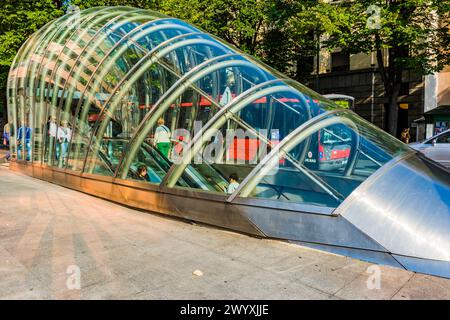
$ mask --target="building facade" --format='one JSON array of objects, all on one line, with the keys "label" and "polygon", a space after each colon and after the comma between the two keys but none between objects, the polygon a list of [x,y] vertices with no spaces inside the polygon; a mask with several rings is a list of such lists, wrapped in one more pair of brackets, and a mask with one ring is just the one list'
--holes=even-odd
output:
[{"label": "building facade", "polygon": [[[323,50],[319,56],[319,72],[317,76],[316,67],[308,85],[323,95],[332,93],[349,95],[355,97],[355,111],[361,116],[381,128],[386,130],[387,120],[386,105],[387,101],[384,95],[384,87],[377,66],[376,59],[373,54],[349,54],[337,51],[330,53]],[[426,76],[418,75],[412,70],[408,70],[403,73],[403,82],[398,102],[399,111],[398,116],[398,128],[399,132],[404,128],[410,128],[411,141],[421,140],[450,127],[450,123],[443,121],[432,122],[426,121],[424,114],[436,108],[450,105],[450,67],[446,67],[441,72]],[[314,66],[317,66],[317,57],[314,57]]]}]

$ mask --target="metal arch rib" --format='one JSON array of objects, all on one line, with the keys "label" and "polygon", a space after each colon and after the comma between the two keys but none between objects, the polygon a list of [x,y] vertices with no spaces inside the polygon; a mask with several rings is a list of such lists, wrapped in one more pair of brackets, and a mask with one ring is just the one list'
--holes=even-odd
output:
[{"label": "metal arch rib", "polygon": [[[197,144],[200,139],[203,139],[203,132],[211,127],[218,119],[222,115],[235,103],[252,93],[259,89],[271,84],[279,82],[283,84],[283,79],[275,79],[266,81],[254,86],[243,92],[233,100],[227,105],[221,108],[219,112],[212,117],[203,127],[197,135],[192,138],[191,142],[187,145],[185,155],[180,165],[173,164],[163,181],[161,183],[162,186],[168,186],[169,181],[174,181],[173,185],[175,185],[177,181],[183,172],[187,165],[183,165],[192,159],[192,158],[196,152],[192,152],[192,148]],[[174,177],[175,173],[174,171],[181,171],[180,174],[176,173],[176,178]],[[184,168],[181,168],[182,164]]]},{"label": "metal arch rib", "polygon": [[[30,44],[34,42],[30,47],[26,47],[22,53],[19,63],[21,62],[23,57],[28,57],[30,53],[34,55],[36,48],[45,48],[45,52],[46,51],[48,43],[52,40],[57,32],[62,28],[66,26],[69,21],[63,21],[66,19],[70,18],[70,16],[65,15],[55,20],[57,21],[52,21],[47,24],[48,29],[43,28],[39,30],[32,36],[30,40]],[[45,37],[50,34],[51,38],[45,42],[41,42]],[[28,74],[28,66],[29,62],[25,65],[27,65],[25,74]],[[39,39],[35,39],[38,41],[35,41],[34,37],[39,37]],[[42,65],[42,59],[40,64],[38,65]]]},{"label": "metal arch rib", "polygon": [[[74,90],[69,90],[68,97],[64,97],[71,76],[78,62],[82,57],[83,53],[88,49],[88,53],[86,58],[87,60],[95,54],[95,49],[99,47],[100,41],[93,47],[89,47],[89,44],[104,30],[118,19],[124,16],[142,11],[140,8],[136,10],[126,11],[109,20],[97,31],[83,48],[80,54],[78,55],[71,68],[63,88],[61,91],[61,98],[57,110],[57,122],[59,123],[61,117],[61,113],[66,111],[72,98]],[[110,34],[123,27],[127,23],[137,20],[143,17],[142,15],[138,15],[120,23],[114,30],[103,36],[103,41]],[[62,75],[58,75],[54,82],[55,84],[53,90],[53,96],[57,96],[59,89],[57,85],[60,81]],[[114,12],[103,16],[96,20],[96,22],[108,18],[117,14]],[[85,68],[78,68],[75,78],[77,82]],[[85,32],[77,38],[76,43],[85,35],[90,28],[86,28]],[[75,121],[75,120],[76,113],[71,121],[72,127]],[[58,68],[67,64],[65,61],[64,63],[58,66]],[[52,101],[52,106],[56,106],[56,101]],[[63,110],[63,102],[66,103]],[[54,146],[56,153],[56,143]],[[57,165],[60,166],[61,162]],[[71,145],[71,140],[69,146]],[[75,112],[77,112],[76,108]]]},{"label": "metal arch rib", "polygon": [[[271,170],[278,162],[280,157],[277,155],[288,155],[289,151],[311,134],[322,128],[339,123],[344,123],[353,127],[356,131],[358,130],[355,124],[350,120],[346,118],[336,117],[329,119],[324,118],[337,113],[346,113],[347,111],[343,109],[335,109],[321,114],[304,123],[283,139],[279,144],[275,146],[267,156],[256,166],[227,200],[227,202],[232,202],[237,195],[247,197],[249,194],[269,170]],[[316,183],[329,194],[334,196],[327,186],[318,181],[312,177],[314,182]],[[305,174],[312,174],[306,171]]]},{"label": "metal arch rib", "polygon": [[174,167],[169,171],[170,177],[167,178],[165,186],[170,188],[175,186],[176,183],[192,158],[202,147],[202,143],[198,143],[199,139],[206,140],[212,138],[212,131],[209,129],[219,129],[224,124],[227,119],[227,113],[233,115],[240,110],[253,101],[258,99],[266,95],[278,92],[287,92],[289,91],[298,94],[297,90],[284,84],[267,88],[260,91],[255,91],[272,83],[283,82],[279,79],[275,79],[260,84],[247,90],[237,97],[224,107],[209,120],[207,126],[203,127],[200,131],[189,144],[187,148],[188,152],[186,152],[183,158],[182,163]]},{"label": "metal arch rib", "polygon": [[[68,39],[65,41],[64,45],[58,55],[54,61],[55,65],[53,69],[47,85],[48,94],[50,94],[50,87],[58,70],[63,66],[67,65],[66,61],[60,65],[56,65],[64,51],[64,49],[67,48],[67,44],[77,32],[76,28],[70,35]],[[77,37],[77,42],[82,37],[87,34],[90,27],[94,25],[99,21],[115,14],[114,12],[108,14],[102,15],[93,21],[92,22],[88,18],[95,15],[99,13],[94,11],[94,13],[87,15],[83,18],[83,23],[91,22],[87,27],[82,34]],[[56,103],[59,89],[56,85],[56,80],[53,90],[52,102],[52,106],[56,107]],[[34,77],[36,69],[35,67],[32,72],[32,76],[30,79],[30,85],[33,81],[33,90],[37,85],[37,78],[31,81]],[[41,86],[40,91],[43,96],[45,92],[44,86],[42,86],[45,82],[45,76],[41,75]],[[42,68],[42,64],[45,58],[45,55],[48,50],[48,47],[44,53],[42,57],[41,62],[37,74],[39,75]],[[45,146],[47,135],[43,135],[43,139],[42,144]],[[103,13],[108,12],[109,7],[101,10],[99,10]],[[47,116],[47,107],[44,114],[44,120]],[[63,38],[68,32],[66,32],[59,38]],[[41,163],[44,158],[44,153],[41,156]],[[57,109],[58,119],[60,114],[59,109]],[[35,107],[35,100],[33,100],[32,106]],[[63,90],[61,96],[61,102],[63,99]],[[41,152],[45,152],[44,148],[41,148]],[[59,118],[56,122],[59,123]],[[58,77],[58,83],[60,78]],[[34,140],[34,134],[33,136],[33,142]]]},{"label": "metal arch rib", "polygon": [[[18,56],[14,59],[18,59],[18,67],[16,68],[15,83],[15,87],[17,88],[18,81],[18,77],[19,66],[23,59],[29,57],[30,53],[34,54],[35,49],[39,46],[39,47],[43,47],[49,42],[42,43],[41,40],[49,34],[53,37],[60,28],[65,26],[64,23],[60,23],[62,24],[57,26],[58,22],[65,22],[63,21],[69,17],[63,16],[55,21],[49,22],[44,28],[39,30],[25,42],[23,50],[20,55],[20,59]],[[28,74],[28,68],[29,62],[26,62],[26,68],[25,75]],[[26,81],[22,80],[21,82],[23,83]]]},{"label": "metal arch rib", "polygon": [[[173,38],[171,38],[157,46],[150,51],[135,64],[124,76],[121,80],[115,87],[110,94],[110,95],[103,105],[99,119],[105,113],[107,109],[105,108],[110,102],[114,97],[114,96],[119,89],[124,89],[120,86],[126,81],[127,81],[129,76],[133,75],[132,79],[138,80],[136,79],[147,70],[142,70],[144,66],[148,64],[152,65],[154,63],[155,57],[155,54],[157,59],[160,54],[164,55],[173,50],[169,45],[169,50],[165,50],[161,52],[158,52],[159,49],[172,41],[177,38],[182,38],[191,35],[202,34],[200,33],[189,33],[187,34],[183,34]],[[127,89],[135,82],[130,81],[125,88]],[[145,60],[150,57],[154,58],[149,61],[151,62],[144,63]],[[142,69],[137,73],[133,73],[139,68]],[[99,120],[97,120],[95,125],[98,125]],[[125,90],[121,90],[124,92]]]},{"label": "metal arch rib", "polygon": [[[45,48],[44,52],[44,56],[48,49],[48,45],[56,35],[58,31],[65,27],[70,21],[70,16],[65,15],[60,18],[56,21],[49,23],[49,29],[45,30],[45,32],[39,35],[39,39],[30,47],[25,49],[22,55],[27,54],[24,56],[29,58],[24,68],[25,72],[24,76],[19,83],[18,79],[16,78],[15,86],[17,91],[18,84],[22,83],[24,89],[24,94],[26,94],[25,89],[25,79],[29,72],[29,67],[31,59],[30,54],[35,54],[36,48]],[[39,41],[44,39],[47,35],[51,36],[49,40],[48,40],[43,43]],[[39,71],[42,66],[43,57],[39,65]],[[19,105],[23,106],[23,100]],[[34,144],[34,133],[32,137]],[[59,25],[55,25],[59,22],[62,23]],[[25,138],[23,135],[23,141]],[[16,71],[18,72],[19,67]],[[63,21],[66,19],[67,21]],[[24,140],[22,143],[24,144]]]},{"label": "metal arch rib", "polygon": [[[55,32],[51,39],[47,42],[46,47],[42,55],[40,64],[37,73],[41,77],[36,78],[34,87],[37,87],[37,82],[40,81],[40,97],[43,97],[45,92],[45,75],[41,74],[43,69],[48,70],[47,65],[53,61],[54,53],[51,54],[44,66],[44,60],[48,51],[49,51],[49,46],[54,39],[57,32]],[[67,29],[67,30],[60,34],[58,34],[57,41],[58,45],[60,40],[61,40],[69,33],[71,29]],[[89,12],[82,18],[83,24],[90,16],[95,16],[99,12]],[[64,25],[65,28],[71,22],[70,18]],[[55,62],[55,67],[52,71],[51,79],[56,69],[56,60]],[[58,53],[57,59],[59,58],[63,51],[65,44],[59,55]],[[100,12],[106,11],[110,8],[103,8]],[[70,35],[75,34],[76,30]],[[60,28],[56,31],[58,31],[62,28]],[[47,87],[50,88],[49,84]],[[50,93],[48,90],[48,94]]]},{"label": "metal arch rib", "polygon": [[[139,39],[146,36],[151,33],[167,29],[178,27],[178,25],[172,24],[163,24],[152,27],[142,31],[141,29],[158,21],[167,20],[165,19],[158,19],[150,21],[137,27],[131,31],[118,41],[106,54],[100,61],[97,65],[95,69],[89,78],[85,87],[78,102],[77,108],[78,110],[81,106],[82,101],[86,93],[87,90],[90,97],[91,92],[95,91],[96,87],[95,84],[89,91],[88,89],[91,83],[97,76],[97,72],[106,60],[106,59],[110,57],[111,53],[125,41],[126,41],[135,33],[139,31],[131,40],[135,39]],[[106,66],[106,68],[101,69],[102,71],[100,74],[99,79],[112,69],[114,62],[129,48],[125,47],[113,55],[112,61],[109,62]],[[179,29],[185,29],[189,31],[193,31],[187,27],[183,27]],[[79,77],[77,71],[76,80]]]},{"label": "metal arch rib", "polygon": [[[64,67],[68,64],[66,60],[63,63],[56,65],[60,59],[60,58],[64,53],[64,49],[67,48],[67,43],[72,40],[73,35],[77,33],[76,29],[68,38],[65,42],[63,47],[58,55],[55,60],[55,67],[52,71],[47,87],[50,94],[50,87],[53,81],[52,106],[56,107],[56,103],[58,96],[59,87],[58,87],[61,77],[60,73],[58,75],[58,70]],[[101,16],[97,18],[85,27],[85,30],[75,40],[77,44],[79,40],[86,35],[87,35],[91,27],[95,25],[100,21],[104,19],[108,19],[112,16],[116,15],[116,12],[109,13]],[[81,55],[83,53],[85,48],[83,48],[82,52],[77,56],[77,60]],[[64,96],[62,90],[61,97],[61,102]],[[99,29],[103,29],[105,25],[104,26]],[[90,22],[89,20],[86,22]]]},{"label": "metal arch rib", "polygon": [[[218,105],[221,110],[206,123],[198,134],[193,137],[192,141],[188,144],[184,153],[186,155],[182,160],[180,165],[173,164],[166,176],[161,183],[162,187],[167,184],[168,179],[175,180],[178,180],[180,176],[176,178],[172,179],[171,175],[174,170],[182,172],[184,171],[187,165],[186,164],[190,162],[194,156],[199,150],[192,151],[193,146],[197,146],[201,147],[202,143],[198,144],[199,140],[204,138],[203,132],[209,130],[216,122],[227,110],[223,110],[230,106],[225,106],[222,108]],[[283,83],[290,79],[273,79],[253,86],[231,101],[230,104],[238,102],[248,95],[265,86],[278,82]],[[268,139],[252,127],[240,119],[235,113],[231,113],[229,117],[245,128],[250,131],[262,141],[267,144],[270,143]],[[306,104],[306,101],[303,95],[299,91],[301,100]],[[280,102],[287,107],[291,108],[284,103]],[[308,109],[308,114],[310,118],[310,113]]]},{"label": "metal arch rib", "polygon": [[[158,19],[154,19],[142,24],[137,26],[126,34],[116,43],[112,46],[101,60],[100,60],[92,74],[89,78],[87,82],[86,87],[88,87],[96,72],[103,63],[115,49],[132,35],[137,32],[141,30],[145,27],[159,21],[164,20],[170,20],[166,18],[160,18]],[[81,71],[79,70],[76,72],[74,77],[72,77],[73,70],[72,68],[69,74],[69,78],[78,80]],[[127,12],[117,17],[118,18],[122,17],[131,13],[140,11],[142,10],[136,10],[138,11]],[[99,30],[90,41],[91,41],[97,36],[100,31],[106,27],[106,25]],[[88,61],[92,53],[83,59]],[[137,16],[136,19],[140,19],[146,16]],[[97,45],[92,48],[96,48],[100,45]],[[83,90],[83,96],[84,94],[86,90]],[[95,49],[91,49],[91,51],[95,51]],[[130,19],[125,22],[130,22]],[[108,24],[111,24],[111,20]],[[79,56],[77,60],[79,62]],[[66,101],[66,105],[69,103]]]},{"label": "metal arch rib", "polygon": [[[146,72],[148,67],[154,64],[159,59],[169,53],[181,47],[196,44],[208,44],[220,48],[225,48],[222,44],[206,39],[191,39],[178,42],[165,47],[168,43],[172,42],[177,39],[193,35],[205,35],[200,32],[196,32],[188,34],[183,34],[169,39],[154,48],[149,52],[134,65],[117,85],[104,105],[106,107],[114,96],[120,87],[121,90],[116,98],[109,109],[105,108],[103,108],[99,117],[96,123],[96,129],[98,126],[99,120],[104,113],[109,112],[110,108],[114,110],[121,97],[129,88],[132,85],[140,78],[140,76]],[[107,124],[103,119],[99,129],[97,131],[96,135],[100,137],[102,136]],[[96,144],[93,153],[96,154],[99,146],[100,139],[96,139]],[[90,139],[88,150],[92,149],[93,134]],[[83,170],[85,170],[86,163],[89,152],[87,152],[84,163]],[[121,85],[128,79],[126,86],[121,89]],[[133,75],[129,80],[128,78],[132,73]],[[150,60],[144,63],[145,62],[150,56]],[[134,71],[139,68],[139,69],[135,74]],[[164,48],[160,51],[161,48]]]},{"label": "metal arch rib", "polygon": [[[97,76],[97,72],[103,64],[110,56],[112,52],[124,42],[128,40],[131,36],[137,32],[140,32],[133,36],[133,39],[139,39],[152,33],[160,31],[165,29],[169,29],[176,28],[188,31],[194,31],[186,26],[181,26],[174,24],[163,24],[152,27],[145,30],[140,30],[149,25],[155,24],[156,22],[164,20],[177,20],[175,19],[162,18],[149,21],[139,26],[132,30],[117,42],[106,54],[98,64],[88,80],[84,90],[81,95],[76,107],[76,117],[78,116],[82,104],[87,90],[88,92],[88,97],[91,96],[91,92],[95,91],[96,87],[95,84],[89,91],[88,89],[91,83]],[[121,56],[123,52],[125,52],[127,48],[123,48],[118,52],[114,54],[111,62],[104,68],[100,74],[99,78],[102,78],[110,70],[117,58]],[[71,151],[72,139],[69,146],[69,158],[72,153]],[[84,169],[84,162],[83,167]]]},{"label": "metal arch rib", "polygon": [[[53,41],[54,37],[53,35],[48,43],[46,48],[43,53],[37,74],[42,76],[36,77],[34,87],[37,87],[37,83],[40,78],[40,84],[39,95],[41,99],[41,102],[44,101],[45,87],[48,89],[47,94],[50,94],[50,82],[45,86],[45,74],[41,74],[44,67],[43,64],[46,55],[49,49],[49,44]],[[56,62],[59,58],[63,51],[65,47],[66,43],[65,43],[63,48],[59,54],[55,62],[55,66],[52,72],[50,79],[52,78],[57,69]],[[91,13],[87,14],[83,17],[83,23],[90,17],[96,14],[96,12]],[[70,29],[63,33],[59,36],[57,41],[59,42],[59,39],[63,39],[63,37],[69,33]],[[47,65],[53,59],[54,53],[48,58]],[[107,11],[108,8],[104,8],[99,11]],[[64,26],[66,26],[70,22],[70,18]],[[75,34],[76,30],[69,36],[71,37]],[[46,140],[46,135],[44,135],[44,139]],[[49,68],[45,67],[46,71]],[[47,117],[47,110],[45,115]],[[53,103],[54,98],[52,98]],[[44,141],[43,140],[45,146],[45,140]],[[41,150],[44,152],[46,150]]]},{"label": "metal arch rib", "polygon": [[[41,91],[41,95],[43,95],[44,91],[44,89],[45,77],[41,77],[41,87],[40,85]],[[130,8],[131,7],[121,6],[116,8],[117,9],[125,9],[129,10]],[[108,11],[108,10],[113,8],[109,7],[98,7],[101,8],[105,8],[101,10],[100,11]],[[97,12],[94,12],[94,14],[98,14],[99,11],[98,10]],[[66,35],[68,33],[66,32],[62,35]],[[43,58],[45,57],[45,53],[44,52]],[[102,19],[100,18],[104,18],[104,16],[99,18]],[[41,62],[41,67],[42,69],[42,64]],[[40,73],[40,69],[38,73],[38,74]],[[86,18],[87,14],[84,18]],[[89,10],[91,10],[90,9],[86,9]],[[129,12],[131,11],[126,11]],[[92,9],[94,8],[90,8]],[[90,14],[89,15],[90,17]]]},{"label": "metal arch rib", "polygon": [[[129,38],[134,32],[140,31],[141,27],[137,27],[131,31],[112,47],[99,63],[89,79],[87,83],[85,88],[82,93],[77,106],[77,110],[80,107],[83,99],[89,86],[96,76],[98,71],[105,61],[116,48]],[[158,25],[154,27],[149,28],[140,32],[133,37],[138,39],[147,36],[151,33],[167,29],[178,27],[178,25],[172,24],[167,24],[165,25]],[[114,54],[111,62],[104,68],[100,74],[99,78],[102,78],[111,68],[118,57],[128,49],[125,47],[120,50],[115,54]],[[96,87],[95,84],[88,92],[88,96],[90,96],[91,92],[95,91]],[[152,24],[160,20],[153,20],[141,26]],[[193,30],[186,27],[182,26],[180,29],[185,29],[189,31]]]},{"label": "metal arch rib", "polygon": [[[27,55],[30,48],[30,44],[33,48],[39,43],[38,41],[31,45],[36,38],[40,39],[52,31],[53,22],[51,21],[42,28],[37,31],[24,42],[20,48],[17,55],[15,56],[11,65],[11,68],[8,74],[7,87],[7,100],[10,104],[8,113],[12,114],[12,119],[10,119],[8,114],[8,121],[12,121],[14,130],[17,130],[18,127],[17,122],[17,96],[18,78],[19,68],[23,58]],[[11,146],[16,147],[16,139],[10,142]],[[11,132],[12,135],[16,136],[16,132]],[[12,68],[16,65],[15,69]]]},{"label": "metal arch rib", "polygon": [[[99,64],[94,72],[90,78],[87,84],[77,105],[78,114],[80,108],[87,89],[94,78],[94,76],[99,68],[115,49],[126,40],[133,34],[141,29],[135,30],[130,31],[130,33],[119,41],[105,56]],[[133,37],[135,39],[139,39],[153,32],[162,31],[160,30],[175,28],[181,30],[193,31],[193,29],[187,27],[174,24],[167,24],[163,25],[159,25],[152,27],[140,32]],[[115,54],[109,64],[104,68],[100,74],[99,78],[102,78],[109,70],[113,65],[114,61],[128,48],[122,48],[119,52]],[[164,18],[151,21],[143,25],[142,27],[153,24],[157,21],[168,19]],[[95,84],[88,92],[90,97],[92,91],[97,90]],[[82,170],[84,170],[84,161],[82,165]],[[84,112],[88,110],[83,110],[83,119],[84,117]],[[74,152],[77,154],[79,151]],[[169,20],[174,20],[173,18]],[[94,124],[97,125],[97,122]]]},{"label": "metal arch rib", "polygon": [[[53,20],[34,33],[22,44],[12,62],[11,67],[8,74],[7,89],[7,101],[9,101],[12,96],[14,97],[12,107],[16,113],[16,100],[17,94],[16,90],[17,88],[19,67],[23,57],[24,57],[25,53],[30,50],[30,44],[34,42],[34,44],[35,47],[38,42],[39,41],[33,42],[35,38],[42,38],[52,30],[51,26],[54,22]],[[9,91],[12,90],[13,94],[11,96]],[[17,62],[17,66],[14,68]]]},{"label": "metal arch rib", "polygon": [[[145,10],[138,9],[138,10],[131,11],[125,12],[117,16],[99,29],[89,42],[84,48],[76,60],[68,75],[68,77],[62,92],[62,96],[63,96],[67,86],[70,78],[75,79],[77,82],[84,68],[79,68],[78,67],[74,77],[72,75],[75,69],[76,63],[80,61],[84,52],[88,50],[88,54],[83,59],[88,62],[95,52],[95,50],[99,47],[101,42],[110,34],[116,32],[111,30],[110,32],[103,35],[93,47],[89,47],[89,44],[104,30],[117,20],[121,18],[130,14],[137,13]],[[159,19],[155,19],[141,25],[137,25],[134,29],[130,31],[121,38],[108,52],[99,62],[92,73],[87,82],[86,87],[90,85],[90,81],[98,69],[103,63],[105,61],[105,57],[109,57],[109,55],[113,49],[117,48],[117,45],[121,43],[126,39],[132,34],[141,29],[145,26],[156,21],[163,20],[163,18]],[[133,16],[126,20],[121,22],[120,26],[115,26],[115,30],[120,29],[123,25],[132,21],[148,17],[144,15],[139,15],[137,16]],[[65,99],[65,109],[69,104],[70,99]],[[73,94],[71,89],[69,94],[70,98]],[[61,108],[62,106],[63,98],[60,103]],[[83,94],[86,92],[83,90]]]},{"label": "metal arch rib", "polygon": [[311,125],[320,121],[328,116],[333,114],[339,112],[339,110],[331,110],[333,111],[328,111],[308,120],[287,136],[277,145],[273,148],[269,154],[264,157],[261,161],[240,184],[233,194],[232,194],[227,198],[227,202],[232,202],[237,195],[241,193],[241,189],[242,190],[248,187],[249,182],[253,180],[258,174],[264,166],[276,156],[284,145],[299,133]]},{"label": "metal arch rib", "polygon": [[[51,82],[59,67],[57,63],[61,55],[62,55],[67,44],[67,40],[61,50],[57,56],[54,60],[54,53],[51,54],[47,61],[47,65],[50,61],[55,63],[55,64],[46,87],[45,85],[46,75],[41,72],[44,68],[43,63],[47,53],[49,50],[49,46],[54,39],[53,35],[49,42],[48,42],[47,46],[42,55],[41,61],[37,72],[38,78],[37,76],[34,82],[34,87],[36,87],[40,78],[40,89],[39,89],[41,100],[41,104],[44,100],[45,88],[47,88],[47,97],[45,98],[50,98],[50,94]],[[90,21],[89,18],[99,13],[98,12],[94,12],[86,14],[82,19],[83,24]],[[41,161],[43,161],[46,149],[46,143],[47,135],[43,135],[43,144],[44,148],[41,148],[42,153]],[[52,94],[52,106],[56,105],[57,97],[57,89],[55,85]],[[61,44],[59,43],[72,29],[68,29],[57,37],[56,43]],[[75,29],[70,35],[68,40],[70,40],[75,33],[76,35],[77,29]],[[92,22],[95,23],[105,17],[103,15],[96,19]],[[108,12],[110,8],[105,8],[98,10],[101,12]],[[48,146],[55,152],[56,148],[56,144],[53,146]],[[52,164],[53,157],[49,157],[48,163]],[[47,107],[45,113],[45,119],[47,116]],[[66,25],[71,22],[70,18]],[[56,111],[59,117],[59,110]],[[44,70],[49,70],[46,66]],[[59,122],[59,118],[57,121]],[[86,33],[87,31],[83,32]]]},{"label": "metal arch rib", "polygon": [[[18,52],[13,61],[11,69],[8,75],[8,90],[7,94],[9,100],[10,96],[9,93],[10,89],[13,91],[12,96],[14,97],[12,106],[13,112],[13,117],[14,127],[17,131],[17,90],[19,82],[18,78],[19,70],[24,58],[30,57],[29,56],[30,51],[34,51],[37,46],[42,43],[39,41],[44,38],[47,34],[51,34],[51,32],[56,32],[59,26],[54,26],[59,22],[64,21],[67,17],[63,16],[55,21],[50,21],[42,28],[37,31],[31,36],[25,42],[21,47]],[[25,75],[28,74],[28,61],[27,66],[25,71]],[[14,70],[15,74],[13,76],[13,68],[16,64],[16,68]],[[11,82],[11,77],[13,79]]]},{"label": "metal arch rib", "polygon": [[[128,155],[130,154],[129,150],[129,146],[132,146],[137,134],[141,131],[144,124],[164,100],[180,86],[185,82],[190,80],[189,79],[192,75],[200,71],[206,66],[216,61],[228,58],[235,56],[242,56],[237,53],[231,53],[229,54],[221,55],[205,61],[192,69],[182,77],[177,80],[158,100],[144,117],[140,123],[132,137],[127,145],[125,160],[123,156],[118,164],[118,168],[115,174],[116,178],[122,166],[123,161],[127,161]],[[125,165],[128,167],[128,164]],[[128,171],[128,168],[125,170]]]},{"label": "metal arch rib", "polygon": [[[64,17],[60,17],[57,21],[51,21],[31,35],[21,46],[18,51],[17,55],[13,59],[9,73],[8,78],[14,78],[14,81],[17,77],[19,68],[18,67],[22,61],[22,59],[27,52],[32,48],[36,47],[40,42],[35,40],[35,38],[39,38],[39,40],[44,37],[53,30],[51,27],[60,20],[63,20]],[[17,66],[14,70],[13,68],[15,65],[17,61]],[[30,44],[34,42],[33,46]],[[13,76],[13,69],[15,73]]]},{"label": "metal arch rib", "polygon": [[[125,16],[142,11],[144,11],[140,9],[128,11],[122,13],[111,19],[96,32],[92,37],[84,46],[82,50],[75,60],[69,72],[67,79],[61,92],[61,98],[57,109],[60,113],[63,107],[63,103],[65,102],[64,110],[66,110],[70,104],[69,99],[71,102],[73,94],[73,90],[70,90],[67,98],[63,98],[66,91],[70,81],[69,81],[71,77],[77,81],[78,81],[82,68],[79,68],[75,74],[75,77],[72,77],[72,75],[78,62],[80,61],[84,52],[88,49],[90,44],[97,38],[99,34],[109,27],[115,22]],[[98,41],[99,43],[95,45],[85,59],[88,61],[95,49],[99,47],[101,41]],[[72,128],[74,128],[75,120],[78,113],[78,109],[76,109],[73,117],[70,122]],[[133,20],[127,20],[118,25],[114,30],[120,29],[124,24],[129,22]],[[77,40],[77,43],[82,36],[80,35]],[[144,16],[138,15],[139,19]],[[70,151],[70,146],[72,141],[70,141],[69,149]],[[113,32],[115,31],[111,31],[108,35]],[[103,39],[107,37],[106,34]],[[105,15],[101,18],[104,19]]]},{"label": "metal arch rib", "polygon": [[[120,15],[116,15],[113,19],[108,20],[106,24],[105,24],[100,28],[96,32],[91,38],[83,47],[80,53],[74,61],[73,65],[69,71],[66,81],[62,90],[61,97],[63,97],[67,87],[70,79],[77,63],[81,60],[83,54],[88,48],[90,49],[92,48],[88,46],[98,37],[98,35],[102,32],[109,27],[118,20],[123,17],[132,13],[142,11],[140,10],[133,11],[129,11],[121,13]],[[77,44],[82,37],[87,34],[88,29],[86,29],[84,33],[77,37],[76,42]],[[128,19],[127,21],[123,21],[121,25],[115,26],[116,28],[114,30],[120,29],[124,24],[130,22]],[[59,65],[58,68],[67,65],[67,61],[64,61],[63,64]],[[104,15],[99,20],[107,19],[109,15]],[[64,99],[61,99],[59,105],[60,109],[62,107],[62,103]],[[93,47],[95,52],[95,49],[99,47],[100,43]],[[89,55],[85,58],[89,59],[92,55]],[[113,13],[110,15],[114,15],[117,13]],[[53,81],[53,78],[49,79]],[[70,42],[72,35],[69,40]],[[67,45],[67,41],[66,43],[65,47]],[[113,33],[114,31],[109,32]]]},{"label": "metal arch rib", "polygon": [[[180,38],[203,33],[192,33],[190,34],[184,34],[170,39],[156,47],[137,62],[127,73],[121,81],[117,85],[104,105],[107,106],[112,99],[115,98],[109,109],[103,108],[103,109],[99,118],[106,113],[111,113],[110,109],[114,110],[122,97],[127,91],[140,77],[140,76],[146,72],[148,67],[152,65],[162,57],[171,52],[181,47],[196,44],[206,44],[220,48],[223,48],[223,45],[213,41],[205,39],[190,39],[174,43],[165,48],[166,44],[175,40],[175,38]],[[103,119],[100,127],[97,131],[96,135],[101,138],[102,136],[107,124]],[[99,146],[100,139],[97,139],[94,151],[95,154]],[[116,98],[114,96],[119,88],[121,89]],[[122,89],[121,86],[126,80],[127,83]],[[132,77],[129,80],[128,78],[132,73]],[[88,150],[92,147],[91,142]],[[146,61],[149,56],[150,60]],[[137,73],[134,71],[138,69]],[[98,119],[96,124],[99,123]],[[164,48],[160,51],[161,48]]]},{"label": "metal arch rib", "polygon": [[[139,125],[138,129],[129,144],[130,146],[130,151],[126,153],[123,166],[122,174],[121,178],[124,179],[127,173],[133,159],[135,153],[141,144],[147,133],[154,125],[156,121],[185,90],[187,85],[195,83],[198,80],[208,74],[220,69],[226,68],[230,66],[245,66],[257,68],[255,65],[248,61],[244,60],[230,60],[211,65],[208,65],[215,61],[232,56],[242,56],[239,54],[235,53],[217,57],[214,59],[208,60],[192,69],[181,78],[160,98],[146,115]],[[166,178],[162,181],[161,185],[163,185]]]}]

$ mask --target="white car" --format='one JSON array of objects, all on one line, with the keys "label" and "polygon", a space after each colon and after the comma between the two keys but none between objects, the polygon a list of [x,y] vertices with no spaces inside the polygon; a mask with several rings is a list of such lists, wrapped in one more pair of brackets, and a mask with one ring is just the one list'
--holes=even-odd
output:
[{"label": "white car", "polygon": [[433,160],[443,165],[448,168],[450,168],[450,129],[449,129],[436,135],[421,142],[410,143],[409,146],[421,152]]}]

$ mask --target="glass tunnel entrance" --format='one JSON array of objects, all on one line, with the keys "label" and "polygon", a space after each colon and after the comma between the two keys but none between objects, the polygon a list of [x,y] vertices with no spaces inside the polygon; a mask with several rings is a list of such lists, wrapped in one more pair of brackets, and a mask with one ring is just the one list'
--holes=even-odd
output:
[{"label": "glass tunnel entrance", "polygon": [[[15,165],[32,167],[36,176],[130,205],[232,228],[236,230],[299,241],[351,247],[379,252],[375,256],[392,254],[390,247],[363,226],[354,227],[351,220],[345,218],[345,208],[350,208],[359,190],[366,190],[398,164],[417,157],[431,170],[421,174],[444,177],[429,199],[446,204],[446,212],[433,218],[448,223],[449,185],[448,173],[423,159],[410,148],[358,116],[216,38],[183,21],[150,11],[126,7],[99,7],[81,11],[77,16],[66,15],[48,24],[31,36],[19,51],[10,70],[8,82],[8,117],[11,128],[11,152]],[[449,262],[450,247],[445,247],[444,252],[428,258]],[[210,209],[197,213],[206,201],[216,201],[216,213]],[[450,245],[449,235],[441,239],[443,246]],[[279,211],[292,216],[288,218],[278,216]],[[140,191],[152,194],[136,196]],[[394,265],[408,266],[395,260]]]}]

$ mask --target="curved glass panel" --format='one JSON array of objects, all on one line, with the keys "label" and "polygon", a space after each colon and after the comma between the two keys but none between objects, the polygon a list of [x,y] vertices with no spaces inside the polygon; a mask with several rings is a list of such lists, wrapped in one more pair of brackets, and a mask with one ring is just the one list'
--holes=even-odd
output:
[{"label": "curved glass panel", "polygon": [[389,161],[405,153],[410,152],[409,147],[400,143],[393,137],[379,130],[349,111],[344,111],[324,117],[321,121],[305,125],[304,129],[294,131],[280,143],[278,152],[270,154],[271,160],[242,188],[241,196],[290,201],[318,206],[337,207],[355,189],[368,177]]},{"label": "curved glass panel", "polygon": [[335,208],[360,184],[388,161],[406,152],[409,148],[352,113],[338,110],[339,106],[233,47],[187,23],[152,11],[125,7],[99,7],[81,11],[78,16],[64,16],[47,25],[32,36],[20,50],[11,68],[8,81],[8,93],[11,151],[16,158],[76,172],[100,175],[158,185],[229,195],[230,202],[235,196],[261,198],[271,201],[287,201]]},{"label": "curved glass panel", "polygon": [[66,25],[68,17],[64,16],[47,25],[33,35],[21,48],[12,65],[9,76],[8,87],[8,92],[12,106],[9,112],[10,119],[13,119],[10,124],[10,144],[13,158],[16,157],[20,160],[26,159],[31,160],[32,144],[31,139],[33,130],[31,125],[30,118],[33,119],[33,113],[34,109],[30,102],[34,101],[35,95],[29,88],[27,79],[30,79],[30,82],[35,81],[33,72],[31,76],[27,76],[30,72],[30,64],[34,67],[42,65],[42,58],[37,52],[47,45],[48,41],[56,34],[59,29]]}]

